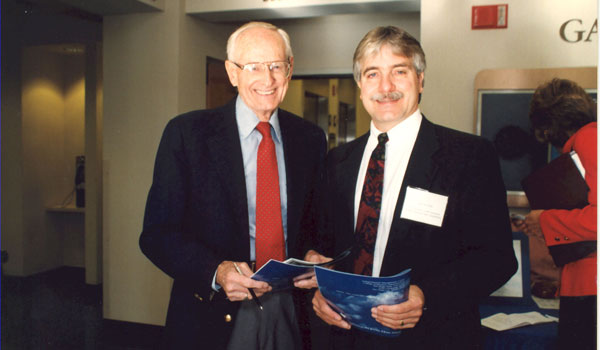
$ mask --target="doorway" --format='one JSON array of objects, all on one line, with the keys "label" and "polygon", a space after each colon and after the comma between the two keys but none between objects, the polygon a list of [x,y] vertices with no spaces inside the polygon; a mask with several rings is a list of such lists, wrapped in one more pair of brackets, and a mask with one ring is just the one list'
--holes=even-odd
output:
[{"label": "doorway", "polygon": [[207,57],[207,78],[206,82],[207,86],[206,93],[206,108],[211,109],[219,107],[225,104],[237,95],[237,89],[231,85],[225,67],[224,61],[210,57]]},{"label": "doorway", "polygon": [[[370,119],[362,107],[356,85],[352,76],[320,77],[312,77],[295,77],[290,81],[288,90],[280,108],[295,114],[319,126],[326,134],[330,149],[354,140],[358,135],[367,131]],[[207,77],[206,108],[211,109],[224,105],[237,95],[237,89],[231,85],[224,66],[224,61],[207,56]],[[356,122],[363,120],[362,124]]]},{"label": "doorway", "polygon": [[[17,1],[2,1],[3,33],[10,33],[2,39],[2,164],[3,202],[15,204],[2,207],[2,247],[9,256],[3,264],[3,273],[13,276],[26,276],[64,266],[79,268],[90,267],[85,269],[87,284],[100,284],[102,275],[101,233],[102,195],[101,187],[102,105],[102,17],[81,16],[81,12],[67,12],[64,7]],[[76,156],[86,157],[86,209],[68,206],[68,196],[74,187]]]}]

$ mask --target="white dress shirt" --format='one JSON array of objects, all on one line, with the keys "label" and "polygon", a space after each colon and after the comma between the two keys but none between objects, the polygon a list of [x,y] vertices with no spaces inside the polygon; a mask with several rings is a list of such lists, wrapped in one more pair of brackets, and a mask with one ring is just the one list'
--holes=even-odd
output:
[{"label": "white dress shirt", "polygon": [[[389,139],[386,146],[382,200],[373,260],[373,271],[372,276],[379,277],[380,271],[399,194],[412,150],[422,121],[422,117],[419,108],[413,114],[391,129],[387,133]],[[371,155],[378,143],[378,135],[382,133],[371,122],[369,139],[365,148],[358,175],[355,193],[354,227],[356,223],[366,173]]]}]

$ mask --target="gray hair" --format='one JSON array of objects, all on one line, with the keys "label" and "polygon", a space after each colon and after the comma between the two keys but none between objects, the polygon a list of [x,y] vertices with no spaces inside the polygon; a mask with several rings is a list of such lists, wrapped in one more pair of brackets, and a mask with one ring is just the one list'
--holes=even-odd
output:
[{"label": "gray hair", "polygon": [[293,55],[289,36],[284,30],[273,25],[269,23],[263,22],[250,22],[243,25],[231,34],[227,42],[227,59],[231,61],[235,61],[234,59],[236,56],[236,44],[237,40],[241,33],[248,29],[255,28],[262,28],[272,30],[277,32],[281,37],[284,42],[285,46],[286,54],[286,59],[289,60]]},{"label": "gray hair", "polygon": [[413,66],[418,74],[423,73],[426,68],[425,54],[418,40],[402,29],[394,26],[374,28],[365,35],[356,48],[353,59],[353,72],[355,80],[359,83],[361,76],[361,66],[360,62],[366,57],[378,53],[383,45],[389,45],[395,54],[404,56],[412,60]]}]

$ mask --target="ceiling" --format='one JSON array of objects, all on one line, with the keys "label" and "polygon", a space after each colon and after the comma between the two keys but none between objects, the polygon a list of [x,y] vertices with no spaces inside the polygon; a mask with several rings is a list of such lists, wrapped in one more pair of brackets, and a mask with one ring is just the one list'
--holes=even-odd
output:
[{"label": "ceiling", "polygon": [[84,11],[103,16],[108,15],[126,14],[131,13],[161,11],[164,7],[164,0],[55,0]]},{"label": "ceiling", "polygon": [[251,20],[268,20],[292,18],[306,18],[340,14],[373,13],[416,12],[420,12],[420,0],[295,0],[261,1],[229,0],[225,3],[221,0],[186,0],[186,13],[210,22],[246,21]]},{"label": "ceiling", "polygon": [[[235,22],[251,20],[270,20],[290,18],[302,18],[341,14],[389,12],[420,12],[420,0],[276,0],[253,0],[185,0],[186,13],[195,17],[212,22]],[[35,8],[56,12],[99,20],[104,16],[145,12],[163,11],[165,1],[175,1],[173,0],[16,0],[16,2],[26,5],[31,4]]]},{"label": "ceiling", "polygon": [[[163,0],[14,0],[15,5],[22,10],[25,14],[29,14],[33,12],[65,14],[71,16],[101,21],[103,16],[144,12],[161,11],[161,5]],[[154,1],[159,3],[153,6]]]}]

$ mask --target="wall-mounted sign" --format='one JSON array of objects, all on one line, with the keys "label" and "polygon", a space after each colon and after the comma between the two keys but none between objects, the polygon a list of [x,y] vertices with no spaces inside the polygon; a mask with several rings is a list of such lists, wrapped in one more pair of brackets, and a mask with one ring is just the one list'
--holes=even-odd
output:
[{"label": "wall-mounted sign", "polygon": [[508,12],[508,4],[501,4],[499,5],[472,6],[472,29],[488,29],[507,28]]},{"label": "wall-mounted sign", "polygon": [[597,39],[598,27],[598,22],[597,18],[593,23],[586,23],[581,19],[569,19],[561,25],[559,32],[561,39],[569,43],[588,42],[592,42],[592,34],[596,34]]}]

